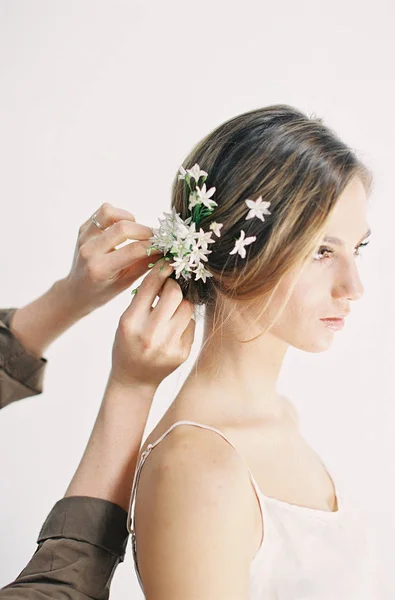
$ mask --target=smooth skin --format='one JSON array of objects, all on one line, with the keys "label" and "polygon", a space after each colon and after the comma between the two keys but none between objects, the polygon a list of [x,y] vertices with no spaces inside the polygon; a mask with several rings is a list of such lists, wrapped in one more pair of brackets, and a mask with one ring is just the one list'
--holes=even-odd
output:
[{"label": "smooth skin", "polygon": [[[318,456],[301,435],[297,412],[290,401],[277,393],[277,382],[287,349],[290,345],[309,352],[321,352],[330,348],[335,334],[319,320],[349,311],[351,301],[361,298],[363,289],[357,266],[359,246],[368,229],[366,217],[367,197],[361,181],[354,177],[341,195],[328,221],[325,237],[333,238],[331,242],[322,240],[308,264],[300,272],[292,272],[280,287],[271,307],[274,315],[288,293],[291,281],[297,276],[297,281],[280,319],[270,330],[250,343],[239,343],[258,335],[268,316],[252,312],[232,317],[214,336],[201,353],[174,402],[145,442],[142,451],[176,421],[184,419],[192,420],[216,427],[229,438],[244,457],[263,493],[281,501],[322,511],[337,510],[334,485]],[[229,444],[212,431],[184,425],[175,428],[150,452],[142,469],[137,492],[135,519],[138,564],[147,600],[247,600],[251,561],[266,538],[257,500],[243,461]],[[208,313],[205,323],[204,342],[211,333],[212,321]]]}]

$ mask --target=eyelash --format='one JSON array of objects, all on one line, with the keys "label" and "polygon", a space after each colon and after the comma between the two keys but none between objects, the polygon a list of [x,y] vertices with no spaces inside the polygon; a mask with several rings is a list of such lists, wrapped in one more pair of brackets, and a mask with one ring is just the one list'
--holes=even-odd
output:
[{"label": "eyelash", "polygon": [[[313,255],[314,257],[323,253],[333,254],[334,251],[326,247],[322,247]],[[369,240],[368,242],[362,243],[356,248],[357,253],[356,256],[359,257],[361,256],[360,251],[361,247],[365,247],[369,244]],[[314,261],[320,262],[326,258],[330,258],[328,256],[326,257],[321,255],[321,258],[313,258]]]}]

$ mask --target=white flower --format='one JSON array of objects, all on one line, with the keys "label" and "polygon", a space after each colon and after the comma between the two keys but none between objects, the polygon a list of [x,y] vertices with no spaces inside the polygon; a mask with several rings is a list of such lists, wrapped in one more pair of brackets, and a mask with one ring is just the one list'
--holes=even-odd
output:
[{"label": "white flower", "polygon": [[190,176],[190,177],[196,179],[196,184],[201,176],[205,176],[209,175],[205,171],[200,169],[199,165],[196,162],[195,164],[192,168],[187,170],[187,172]]},{"label": "white flower", "polygon": [[188,209],[191,211],[194,206],[201,204],[201,202],[198,197],[196,191],[192,191],[189,196],[189,200]]},{"label": "white flower", "polygon": [[179,169],[178,181],[179,180],[185,179],[186,171],[182,165],[181,165]]},{"label": "white flower", "polygon": [[215,187],[211,187],[207,192],[206,189],[206,184],[204,183],[201,189],[198,186],[196,189],[197,197],[200,203],[204,205],[208,208],[210,209],[215,206],[217,206],[217,204],[214,200],[210,200],[211,195],[212,196],[216,189]]},{"label": "white flower", "polygon": [[196,187],[196,189],[190,193],[189,200],[189,205],[188,207],[190,211],[194,206],[203,204],[205,206],[210,209],[218,205],[215,201],[210,199],[214,192],[216,188],[213,187],[206,191],[206,184],[203,184],[202,188]]},{"label": "white flower", "polygon": [[206,282],[206,277],[212,277],[212,274],[205,268],[203,264],[199,264],[195,272],[196,276],[195,277],[195,281],[199,280],[197,279],[202,279],[205,284]]},{"label": "white flower", "polygon": [[190,270],[189,265],[189,256],[178,256],[174,257],[174,262],[169,264],[175,268],[175,274],[177,279],[178,279],[183,271],[188,271]]},{"label": "white flower", "polygon": [[204,250],[207,250],[207,244],[209,243],[213,243],[216,241],[211,237],[212,235],[212,231],[206,232],[201,228],[200,227],[200,231],[196,235],[197,242],[201,245]]},{"label": "white flower", "polygon": [[256,240],[256,236],[253,236],[245,238],[245,234],[244,230],[241,230],[240,238],[239,239],[235,241],[235,245],[233,249],[229,254],[235,254],[238,252],[243,259],[246,255],[246,253],[245,246],[249,244],[250,244]]},{"label": "white flower", "polygon": [[211,253],[213,251],[209,250],[206,250],[200,247],[199,243],[195,243],[192,248],[189,255],[190,259],[190,265],[199,265],[201,260],[206,261],[208,261],[207,254]]},{"label": "white flower", "polygon": [[209,228],[214,231],[215,234],[219,237],[220,237],[220,230],[223,226],[223,224],[219,223],[215,222],[211,222]]},{"label": "white flower", "polygon": [[256,216],[263,221],[265,220],[262,214],[271,215],[270,211],[268,211],[268,207],[270,206],[271,202],[263,201],[260,195],[256,201],[250,199],[244,200],[250,210],[246,216],[246,220],[252,218]]},{"label": "white flower", "polygon": [[184,239],[180,238],[175,240],[170,250],[171,253],[174,254],[178,255],[182,257],[186,254],[190,252],[191,245],[191,241],[188,239]]},{"label": "white flower", "polygon": [[209,175],[205,171],[200,169],[199,165],[196,162],[195,165],[190,169],[185,170],[183,166],[180,166],[178,179],[180,180],[185,179],[186,174],[188,174],[192,180],[193,177],[197,183],[199,179],[201,176],[205,176]]}]

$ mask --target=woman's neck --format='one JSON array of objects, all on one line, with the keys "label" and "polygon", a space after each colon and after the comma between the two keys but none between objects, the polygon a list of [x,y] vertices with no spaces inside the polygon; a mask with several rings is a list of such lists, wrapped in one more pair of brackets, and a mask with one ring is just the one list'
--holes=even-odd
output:
[{"label": "woman's neck", "polygon": [[206,319],[202,349],[184,384],[182,392],[194,392],[193,397],[200,393],[203,400],[220,407],[223,402],[226,414],[242,415],[253,418],[278,417],[284,412],[284,399],[277,391],[277,383],[288,345],[268,332],[256,339],[247,343],[239,342],[258,335],[259,330],[235,334],[234,325],[222,327],[213,333],[211,322]]}]

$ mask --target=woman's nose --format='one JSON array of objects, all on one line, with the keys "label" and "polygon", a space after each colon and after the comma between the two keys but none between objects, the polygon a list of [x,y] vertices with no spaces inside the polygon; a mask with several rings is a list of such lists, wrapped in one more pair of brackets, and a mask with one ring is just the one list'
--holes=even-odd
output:
[{"label": "woman's nose", "polygon": [[349,266],[340,273],[338,282],[336,286],[336,296],[344,297],[350,300],[359,300],[363,295],[364,291],[364,287],[361,280],[355,260],[351,261],[350,262]]}]

